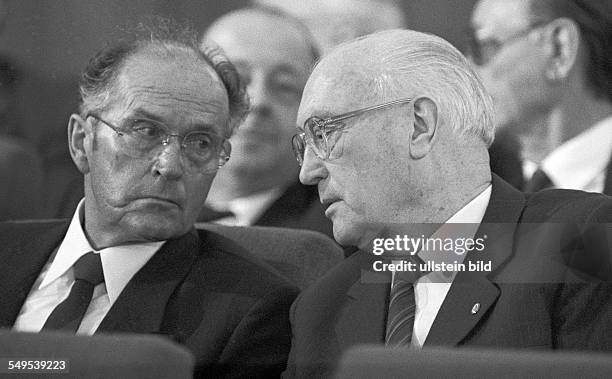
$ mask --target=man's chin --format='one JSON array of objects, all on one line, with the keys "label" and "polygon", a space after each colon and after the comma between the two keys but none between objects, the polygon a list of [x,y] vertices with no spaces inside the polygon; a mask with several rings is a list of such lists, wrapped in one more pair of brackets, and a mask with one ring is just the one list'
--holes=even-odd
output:
[{"label": "man's chin", "polygon": [[165,218],[153,215],[142,217],[134,217],[127,220],[124,227],[129,229],[130,233],[131,234],[138,237],[138,239],[145,241],[162,241],[177,238],[187,233],[192,225],[186,226],[182,220],[171,218]]},{"label": "man's chin", "polygon": [[348,223],[342,223],[334,219],[333,230],[334,239],[342,246],[346,247],[353,246],[365,251],[372,251],[372,243],[374,239],[381,236],[384,231],[383,224],[375,223],[354,222]]},{"label": "man's chin", "polygon": [[342,246],[358,246],[359,240],[359,234],[356,229],[351,227],[344,224],[334,223],[333,226],[333,235],[336,242]]}]

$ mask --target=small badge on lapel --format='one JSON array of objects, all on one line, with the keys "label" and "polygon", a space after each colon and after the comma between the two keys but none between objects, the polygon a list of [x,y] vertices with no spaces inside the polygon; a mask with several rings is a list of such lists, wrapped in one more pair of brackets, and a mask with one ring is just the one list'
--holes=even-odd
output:
[{"label": "small badge on lapel", "polygon": [[471,310],[471,312],[473,315],[477,314],[480,309],[480,302],[479,304],[478,302],[474,304]]}]

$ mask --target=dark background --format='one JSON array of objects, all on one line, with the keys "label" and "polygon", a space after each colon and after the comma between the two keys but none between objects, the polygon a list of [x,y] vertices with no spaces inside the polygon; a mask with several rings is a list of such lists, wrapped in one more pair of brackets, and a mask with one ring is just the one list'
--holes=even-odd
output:
[{"label": "dark background", "polygon": [[[76,110],[78,97],[77,84],[79,73],[93,54],[107,43],[122,35],[122,30],[144,16],[153,14],[191,22],[198,30],[204,30],[210,22],[229,10],[248,4],[248,0],[176,0],[7,0],[3,3],[5,17],[0,36],[0,53],[7,55],[14,60],[22,74],[18,97],[18,110],[22,135],[36,145],[45,158],[55,160],[68,159],[65,131],[69,115]],[[434,33],[443,37],[459,47],[475,0],[407,0],[402,2],[405,9],[408,28]]]}]

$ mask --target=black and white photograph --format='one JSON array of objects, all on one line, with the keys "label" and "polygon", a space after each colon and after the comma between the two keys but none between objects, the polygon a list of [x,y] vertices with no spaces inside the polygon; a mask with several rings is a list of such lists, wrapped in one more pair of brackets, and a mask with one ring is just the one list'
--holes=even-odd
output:
[{"label": "black and white photograph", "polygon": [[612,378],[612,0],[0,0],[0,377],[107,378],[464,378]]}]

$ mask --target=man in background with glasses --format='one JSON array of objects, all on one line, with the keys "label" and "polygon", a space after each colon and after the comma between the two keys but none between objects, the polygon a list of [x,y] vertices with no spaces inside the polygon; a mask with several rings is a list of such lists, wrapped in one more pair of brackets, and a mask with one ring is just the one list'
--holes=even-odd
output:
[{"label": "man in background with glasses", "polygon": [[[475,72],[461,53],[439,37],[407,30],[393,30],[373,34],[341,45],[320,60],[306,84],[297,119],[297,133],[293,139],[296,156],[301,166],[300,179],[304,184],[317,185],[322,202],[327,205],[326,216],[333,221],[334,238],[341,244],[361,247],[301,294],[291,308],[293,338],[287,373],[288,377],[329,377],[342,352],[358,344],[383,344],[389,347],[413,347],[470,345],[498,348],[612,349],[612,337],[603,335],[611,328],[612,286],[600,282],[610,279],[609,244],[606,240],[612,215],[612,200],[600,194],[558,190],[526,195],[490,172],[487,148],[493,140],[492,104]],[[574,286],[568,281],[578,272],[585,281],[581,287]],[[466,249],[460,245],[470,239],[476,243]],[[580,267],[569,266],[579,260]]]},{"label": "man in background with glasses", "polygon": [[533,191],[554,187],[612,194],[612,58],[612,4],[608,1],[586,0],[480,0],[474,9],[471,22],[472,26],[468,54],[494,100],[497,127],[521,137],[525,162],[523,171],[527,180],[524,190]]},{"label": "man in background with glasses", "polygon": [[240,254],[239,248],[213,232],[196,232],[193,227],[217,170],[230,158],[231,148],[228,139],[248,109],[248,101],[235,68],[218,49],[199,48],[196,35],[167,21],[144,30],[142,38],[108,47],[92,58],[82,76],[80,114],[71,114],[68,125],[69,147],[74,162],[84,177],[85,197],[79,204],[71,221],[44,221],[33,223],[9,223],[0,225],[0,257],[5,271],[0,280],[0,327],[24,331],[58,330],[85,335],[102,332],[147,333],[167,335],[190,349],[195,357],[197,374],[204,376],[276,376],[284,368],[288,351],[290,334],[286,313],[298,290],[283,279]]}]

